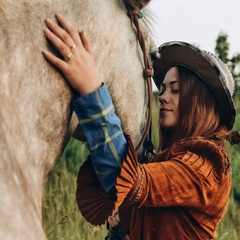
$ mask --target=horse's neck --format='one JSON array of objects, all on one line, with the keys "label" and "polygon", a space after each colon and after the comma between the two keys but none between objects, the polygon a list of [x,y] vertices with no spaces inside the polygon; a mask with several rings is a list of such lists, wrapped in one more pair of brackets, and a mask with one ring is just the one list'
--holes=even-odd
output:
[{"label": "horse's neck", "polygon": [[[69,87],[58,72],[48,63],[44,59],[41,54],[42,50],[46,49],[46,40],[43,33],[44,21],[47,17],[53,17],[56,12],[63,13],[79,31],[85,30],[89,36],[92,46],[99,76],[107,85],[115,105],[116,111],[122,121],[123,130],[132,136],[134,143],[138,143],[145,125],[146,101],[147,97],[145,83],[142,75],[143,67],[142,57],[133,27],[121,1],[101,1],[95,0],[81,1],[77,0],[67,1],[59,0],[52,3],[48,0],[32,0],[29,5],[22,0],[12,2],[0,0],[1,9],[0,42],[0,49],[2,58],[0,71],[1,75],[0,83],[1,115],[1,127],[0,131],[2,151],[2,166],[14,166],[12,170],[1,168],[0,190],[6,192],[6,197],[0,201],[0,205],[4,206],[9,198],[16,196],[11,194],[16,191],[19,198],[16,206],[21,207],[23,203],[30,204],[29,209],[34,216],[38,215],[37,220],[41,219],[41,203],[44,185],[47,175],[51,171],[58,160],[67,139],[77,124],[76,120],[69,132],[69,124],[71,116],[70,102],[72,97]],[[6,188],[12,188],[10,192]],[[20,209],[17,215],[21,215]],[[10,177],[11,183],[7,182]],[[11,203],[15,201],[11,198]],[[5,209],[0,209],[2,213]],[[19,197],[22,191],[23,195]]]},{"label": "horse's neck", "polygon": [[[13,127],[12,140],[19,164],[31,163],[28,169],[38,169],[39,178],[52,169],[58,159],[63,147],[64,139],[67,133],[71,114],[69,106],[72,97],[68,87],[60,74],[54,70],[42,57],[41,51],[46,48],[46,41],[43,33],[44,21],[47,17],[53,17],[56,12],[61,12],[72,22],[79,31],[86,30],[91,41],[99,75],[109,88],[117,113],[121,119],[124,131],[131,135],[135,144],[140,139],[145,122],[146,102],[146,90],[144,80],[142,76],[143,66],[142,57],[133,27],[121,1],[105,1],[101,2],[90,0],[81,2],[77,1],[57,1],[49,7],[49,1],[40,1],[34,0],[31,5],[27,5],[22,1],[9,7],[9,11],[15,7],[14,11],[16,15],[9,13],[9,19],[3,32],[7,33],[7,41],[2,41],[1,56],[6,56],[6,61],[2,61],[2,66],[5,85],[1,93],[1,98],[6,100],[1,107],[7,110],[11,105],[8,126]],[[39,181],[33,174],[31,182]],[[23,3],[25,11],[20,12]]]}]

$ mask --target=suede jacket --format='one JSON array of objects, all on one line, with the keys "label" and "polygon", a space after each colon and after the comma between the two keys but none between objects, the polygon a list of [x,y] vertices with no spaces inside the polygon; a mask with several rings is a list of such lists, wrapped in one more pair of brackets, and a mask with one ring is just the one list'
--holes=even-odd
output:
[{"label": "suede jacket", "polygon": [[121,229],[127,239],[138,240],[193,240],[201,239],[206,240],[216,238],[219,225],[227,210],[231,186],[231,166],[229,156],[223,146],[223,142],[198,137],[180,141],[154,157],[149,163],[139,165],[136,153],[130,138],[127,138],[129,146],[128,151],[115,185],[116,190],[115,194],[106,194],[103,190],[95,172],[90,159],[84,163],[80,170],[78,177],[77,198],[78,206],[83,216],[91,223],[95,225],[102,225],[118,208],[121,222]]}]

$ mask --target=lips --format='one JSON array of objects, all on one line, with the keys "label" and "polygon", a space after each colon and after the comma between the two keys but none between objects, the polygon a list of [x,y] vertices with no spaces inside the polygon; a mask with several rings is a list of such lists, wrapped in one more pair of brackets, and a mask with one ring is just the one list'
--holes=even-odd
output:
[{"label": "lips", "polygon": [[160,111],[160,113],[165,113],[173,111],[172,110],[165,108],[161,108]]}]

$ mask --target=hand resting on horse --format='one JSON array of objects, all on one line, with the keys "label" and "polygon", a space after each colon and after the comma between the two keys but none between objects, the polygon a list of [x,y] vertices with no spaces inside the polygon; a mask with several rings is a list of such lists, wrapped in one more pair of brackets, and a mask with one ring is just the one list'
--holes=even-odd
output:
[{"label": "hand resting on horse", "polygon": [[43,51],[43,56],[50,62],[60,70],[61,70],[67,80],[72,87],[82,96],[92,92],[98,89],[102,84],[98,76],[96,69],[95,62],[92,55],[91,45],[84,31],[79,34],[76,30],[64,17],[59,14],[56,14],[56,18],[58,22],[62,27],[58,25],[52,20],[50,18],[46,19],[46,27],[44,31],[46,37],[56,48],[63,57],[62,59],[54,55],[48,51]]},{"label": "hand resting on horse", "polygon": [[[60,70],[61,70],[69,84],[82,96],[90,93],[95,91],[101,87],[102,83],[99,78],[97,74],[95,63],[93,57],[90,43],[84,31],[79,34],[76,30],[65,18],[58,14],[57,13],[56,18],[59,24],[58,26],[55,22],[48,18],[45,22],[47,27],[44,30],[45,35],[48,40],[53,44],[62,56],[62,58],[57,57],[48,51],[43,51],[43,55],[46,59]],[[114,215],[109,217],[108,222],[111,227],[116,227],[120,222],[120,218],[117,211]]]}]

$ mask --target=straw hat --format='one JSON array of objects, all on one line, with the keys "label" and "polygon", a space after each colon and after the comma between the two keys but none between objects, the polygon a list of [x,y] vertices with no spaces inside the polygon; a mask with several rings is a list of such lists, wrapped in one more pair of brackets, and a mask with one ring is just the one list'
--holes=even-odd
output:
[{"label": "straw hat", "polygon": [[206,84],[210,89],[214,95],[219,109],[222,121],[230,131],[234,125],[236,113],[232,97],[234,92],[234,81],[231,73],[225,64],[217,57],[213,54],[202,50],[188,43],[176,41],[173,41],[162,44],[159,48],[160,57],[155,59],[153,64],[154,72],[154,76],[153,78],[157,87],[159,88],[164,79],[166,73],[171,67],[176,66],[183,66],[191,70],[197,74]]}]

